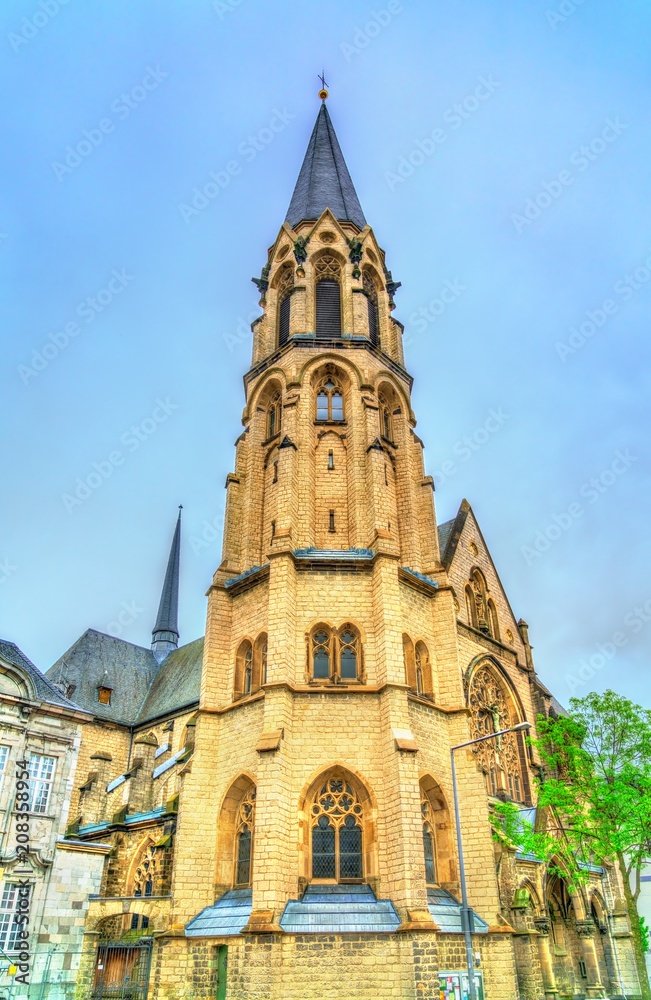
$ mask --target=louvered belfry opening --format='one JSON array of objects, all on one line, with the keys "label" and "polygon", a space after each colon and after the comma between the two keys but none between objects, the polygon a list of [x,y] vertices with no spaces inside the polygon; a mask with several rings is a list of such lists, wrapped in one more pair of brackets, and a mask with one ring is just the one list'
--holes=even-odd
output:
[{"label": "louvered belfry opening", "polygon": [[341,337],[341,307],[340,286],[337,280],[324,279],[318,282],[316,288],[316,335],[318,339],[337,339]]},{"label": "louvered belfry opening", "polygon": [[339,339],[341,335],[341,297],[340,284],[341,266],[336,257],[328,253],[319,257],[315,264],[316,292],[316,335],[318,339]]},{"label": "louvered belfry opening", "polygon": [[279,332],[278,337],[279,347],[287,343],[289,335],[290,307],[291,297],[288,293],[281,302],[279,314]]}]

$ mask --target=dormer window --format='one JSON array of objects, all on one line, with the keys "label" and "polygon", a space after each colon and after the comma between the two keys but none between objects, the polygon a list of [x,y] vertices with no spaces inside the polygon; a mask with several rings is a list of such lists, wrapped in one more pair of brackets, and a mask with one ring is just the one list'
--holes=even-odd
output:
[{"label": "dormer window", "polygon": [[111,703],[112,689],[108,687],[101,686],[98,690],[98,699],[99,703],[105,705],[110,706]]}]

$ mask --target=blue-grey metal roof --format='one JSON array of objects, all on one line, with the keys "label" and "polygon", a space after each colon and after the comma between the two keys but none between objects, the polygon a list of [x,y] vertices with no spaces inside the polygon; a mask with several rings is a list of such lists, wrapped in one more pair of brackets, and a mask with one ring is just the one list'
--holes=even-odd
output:
[{"label": "blue-grey metal roof", "polygon": [[324,101],[321,106],[309,141],[307,150],[292,197],[286,218],[290,226],[294,227],[303,220],[317,220],[327,207],[338,221],[352,221],[361,231],[366,225],[366,221]]},{"label": "blue-grey metal roof", "polygon": [[375,551],[368,549],[357,549],[352,547],[348,549],[338,550],[321,549],[311,548],[294,550],[293,554],[296,559],[302,560],[330,562],[331,561],[365,561],[372,560],[375,555]]},{"label": "blue-grey metal roof", "polygon": [[[165,806],[161,806],[147,812],[139,813],[129,814],[122,820],[120,825],[129,825],[151,820],[156,820],[168,814]],[[105,830],[114,824],[111,819],[101,823],[95,824],[91,824],[80,827],[77,832],[79,834],[87,834]]]},{"label": "blue-grey metal roof", "polygon": [[301,900],[290,900],[286,905],[279,924],[286,933],[303,934],[360,933],[388,933],[395,932],[401,921],[391,900],[378,900],[369,885],[309,885]]},{"label": "blue-grey metal roof", "polygon": [[[438,887],[428,887],[427,891],[429,912],[442,933],[463,933],[461,917],[461,905],[455,897],[445,889]],[[473,923],[473,934],[487,934],[489,926],[473,909],[472,913]]]},{"label": "blue-grey metal roof", "polygon": [[426,583],[435,588],[438,588],[438,583],[431,578],[407,567],[400,567],[404,572]]},{"label": "blue-grey metal roof", "polygon": [[178,602],[179,586],[180,550],[181,507],[179,512],[176,524],[160,601],[157,618],[153,631],[154,637],[157,632],[173,632],[178,636]]},{"label": "blue-grey metal roof", "polygon": [[441,559],[443,559],[449,539],[452,534],[456,519],[455,518],[438,525],[437,532],[438,530],[438,536]]},{"label": "blue-grey metal roof", "polygon": [[252,908],[252,889],[242,889],[228,891],[223,895],[211,906],[205,908],[186,925],[185,932],[187,937],[217,936],[239,934],[248,922]]},{"label": "blue-grey metal roof", "polygon": [[248,577],[270,565],[266,562],[263,566],[257,565],[250,568],[236,576],[228,579],[224,581],[224,587],[229,588],[244,580]]},{"label": "blue-grey metal roof", "polygon": [[0,640],[0,656],[9,664],[17,668],[19,673],[23,674],[28,688],[35,698],[44,702],[61,706],[73,710],[78,710],[79,706],[64,696],[50,679],[43,674],[28,658],[16,644],[7,640]]}]

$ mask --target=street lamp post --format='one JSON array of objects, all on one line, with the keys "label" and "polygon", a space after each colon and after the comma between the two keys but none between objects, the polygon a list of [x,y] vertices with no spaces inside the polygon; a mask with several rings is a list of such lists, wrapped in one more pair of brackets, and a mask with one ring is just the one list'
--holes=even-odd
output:
[{"label": "street lamp post", "polygon": [[501,736],[507,733],[527,730],[531,728],[531,723],[523,722],[513,727],[478,738],[450,748],[455,816],[462,900],[461,917],[465,940],[468,977],[469,1000],[477,1000],[474,975],[474,964],[472,946],[470,909],[468,905],[461,832],[454,751],[491,739]]}]

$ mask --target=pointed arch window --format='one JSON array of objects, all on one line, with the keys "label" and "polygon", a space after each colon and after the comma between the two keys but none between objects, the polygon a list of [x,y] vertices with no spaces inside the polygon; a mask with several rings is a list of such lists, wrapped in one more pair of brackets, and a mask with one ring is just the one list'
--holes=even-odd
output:
[{"label": "pointed arch window", "polygon": [[278,345],[283,346],[289,340],[290,322],[291,296],[294,284],[293,269],[290,267],[285,267],[280,278],[277,291],[278,313]]},{"label": "pointed arch window", "polygon": [[330,680],[334,682],[363,682],[362,646],[358,629],[350,623],[346,623],[337,630],[325,625],[319,625],[314,628],[310,640],[310,662],[308,666],[311,678],[315,680]]},{"label": "pointed arch window", "polygon": [[421,806],[422,828],[424,859],[425,867],[426,885],[436,884],[435,840],[433,816],[433,812],[430,800],[421,787]]},{"label": "pointed arch window", "polygon": [[151,842],[144,849],[139,863],[136,868],[134,878],[133,895],[137,897],[145,896],[160,895],[160,888],[158,884],[159,879],[158,860],[156,856],[156,849]]},{"label": "pointed arch window", "polygon": [[316,291],[316,339],[339,339],[341,335],[341,266],[335,257],[329,254],[325,254],[318,259],[315,265]]},{"label": "pointed arch window", "polygon": [[282,400],[281,393],[277,392],[273,396],[268,407],[267,414],[267,437],[271,438],[280,433],[282,417]]},{"label": "pointed arch window", "polygon": [[372,344],[378,345],[379,341],[378,293],[375,283],[369,272],[364,269],[362,277],[363,288],[367,298],[369,335]]},{"label": "pointed arch window", "polygon": [[255,787],[251,786],[241,800],[238,811],[235,842],[236,846],[235,869],[234,883],[236,887],[248,886],[251,882],[253,853],[253,845],[255,822],[255,813],[256,791]]},{"label": "pointed arch window", "polygon": [[[526,782],[526,772],[523,768],[524,751],[520,733],[509,732],[495,739],[476,744],[473,750],[480,766],[486,775],[487,789],[490,794],[499,798],[522,802],[529,798]],[[471,711],[473,739],[511,728],[520,720],[506,686],[493,667],[486,664],[478,667],[473,673],[468,690],[468,703]]]},{"label": "pointed arch window", "polygon": [[414,652],[415,668],[416,691],[419,695],[426,698],[432,699],[433,695],[433,685],[432,672],[428,648],[423,641],[417,641]]},{"label": "pointed arch window", "polygon": [[361,881],[363,877],[363,840],[362,819],[363,809],[356,792],[343,776],[335,775],[322,785],[311,807],[312,843],[312,878],[336,881]]},{"label": "pointed arch window", "polygon": [[253,648],[250,640],[243,640],[238,649],[236,656],[234,686],[234,698],[237,699],[248,695],[251,693],[253,681]]},{"label": "pointed arch window", "polygon": [[319,422],[342,422],[344,418],[343,396],[341,387],[332,377],[328,377],[319,387],[317,391],[316,402],[316,420]]}]

